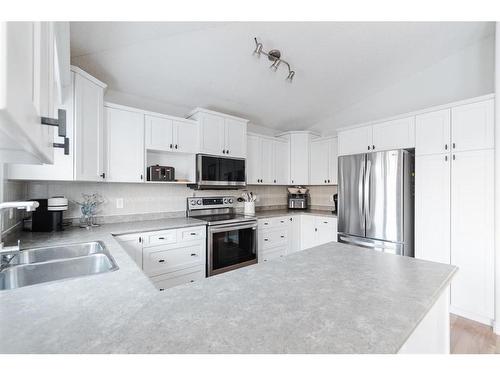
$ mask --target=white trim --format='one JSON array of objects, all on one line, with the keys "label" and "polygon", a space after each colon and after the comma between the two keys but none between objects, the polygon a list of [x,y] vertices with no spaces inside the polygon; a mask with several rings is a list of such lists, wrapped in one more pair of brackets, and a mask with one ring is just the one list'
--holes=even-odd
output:
[{"label": "white trim", "polygon": [[249,133],[247,130],[247,136],[254,136],[262,138],[265,138],[270,140],[277,141],[285,143],[288,141],[285,139],[270,135],[258,133],[250,131]]},{"label": "white trim", "polygon": [[[496,334],[500,334],[500,98],[495,99],[495,129],[494,133],[495,141],[494,173],[495,177],[494,190],[495,220],[494,224],[495,248],[495,283],[494,287],[495,293],[495,321],[494,330]],[[500,92],[500,23],[496,22],[495,55],[495,88],[496,92]]]},{"label": "white trim", "polygon": [[86,72],[77,66],[71,65],[70,68],[71,71],[78,74],[86,79],[90,80],[91,81],[97,85],[105,89],[107,88],[107,84],[90,75],[90,74]]},{"label": "white trim", "polygon": [[308,130],[301,130],[297,131],[288,131],[280,133],[275,136],[280,137],[281,137],[293,134],[308,134],[312,136],[313,137],[320,137],[322,136],[318,133]]},{"label": "white trim", "polygon": [[149,116],[168,119],[174,121],[188,123],[193,124],[197,124],[197,121],[169,115],[157,112],[148,111],[135,107],[128,106],[107,101],[104,102],[104,107],[122,110],[131,112],[138,113]]},{"label": "white trim", "polygon": [[435,111],[449,108],[472,103],[483,101],[495,98],[495,94],[491,93],[486,95],[475,97],[453,102],[441,105],[430,107],[397,115],[385,118],[383,118],[353,125],[346,126],[336,129],[337,133],[346,130],[368,126],[389,121],[391,121]]},{"label": "white trim", "polygon": [[465,311],[455,307],[451,305],[450,308],[450,313],[463,317],[467,319],[475,321],[492,327],[493,325],[493,320],[489,318],[476,314]]},{"label": "white trim", "polygon": [[186,117],[188,119],[199,113],[205,113],[214,115],[218,116],[222,116],[227,118],[231,118],[238,121],[243,121],[248,123],[250,121],[247,119],[243,118],[232,115],[203,108],[197,106],[194,110],[190,111]]}]

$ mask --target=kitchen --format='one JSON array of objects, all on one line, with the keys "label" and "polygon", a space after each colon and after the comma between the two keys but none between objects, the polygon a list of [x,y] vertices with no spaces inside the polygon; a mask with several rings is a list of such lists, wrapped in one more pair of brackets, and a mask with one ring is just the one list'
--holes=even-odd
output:
[{"label": "kitchen", "polygon": [[[498,352],[499,303],[495,245],[496,183],[498,131],[494,80],[497,25],[493,22],[404,24],[336,23],[309,24],[250,23],[8,22],[2,26],[6,49],[21,45],[20,54],[31,54],[37,75],[27,75],[34,67],[20,62],[17,54],[3,56],[9,79],[1,86],[6,101],[1,105],[2,211],[0,294],[1,353],[205,353],[260,354],[309,353],[338,354],[437,353]],[[411,39],[423,49],[396,74],[400,85],[379,86],[380,81],[354,82],[342,97],[320,85],[321,75],[307,78],[309,62],[300,55],[304,48],[329,61],[332,51],[308,47],[309,41],[328,30],[359,36],[359,43],[369,44],[390,29],[400,36],[372,48],[387,57],[396,43],[404,56],[412,48],[401,41]],[[461,88],[444,86],[429,96],[417,82],[452,81],[468,71]],[[175,51],[187,47],[195,57],[205,56],[206,66],[201,71]],[[385,107],[380,100],[412,87],[415,93]],[[355,60],[356,53],[346,48],[343,62],[353,61],[365,75],[369,64]],[[482,331],[493,346],[466,336],[468,329]],[[154,74],[165,60],[175,73]],[[335,110],[328,110],[329,94],[340,101]],[[331,82],[342,83],[342,73],[331,72]],[[424,37],[438,32],[431,49]],[[367,85],[378,93],[354,94]],[[383,63],[373,52],[371,66]],[[259,89],[276,90],[267,98]],[[308,36],[294,42],[293,34]],[[208,37],[221,44],[206,43]]]}]

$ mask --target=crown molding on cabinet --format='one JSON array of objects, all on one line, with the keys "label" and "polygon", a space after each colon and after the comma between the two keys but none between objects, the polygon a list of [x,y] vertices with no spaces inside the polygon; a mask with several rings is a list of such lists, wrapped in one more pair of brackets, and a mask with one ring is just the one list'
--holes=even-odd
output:
[{"label": "crown molding on cabinet", "polygon": [[448,103],[441,105],[431,107],[427,107],[423,109],[418,110],[396,115],[391,117],[384,118],[366,122],[347,126],[336,129],[337,134],[342,131],[347,130],[373,125],[389,121],[396,120],[408,117],[427,113],[462,105],[475,103],[495,98],[495,93],[490,93],[492,94],[488,94],[462,100]]},{"label": "crown molding on cabinet", "polygon": [[234,120],[247,122],[248,124],[249,120],[244,118],[243,118],[221,112],[210,110],[204,108],[198,107],[197,106],[194,110],[190,111],[186,117],[188,119],[195,115],[197,113],[201,112],[213,115],[219,116],[223,115],[226,118],[234,119]]},{"label": "crown molding on cabinet", "polygon": [[104,89],[105,91],[108,86],[103,82],[92,76],[77,66],[71,65],[70,68],[71,71],[77,73],[81,76],[85,78]]}]

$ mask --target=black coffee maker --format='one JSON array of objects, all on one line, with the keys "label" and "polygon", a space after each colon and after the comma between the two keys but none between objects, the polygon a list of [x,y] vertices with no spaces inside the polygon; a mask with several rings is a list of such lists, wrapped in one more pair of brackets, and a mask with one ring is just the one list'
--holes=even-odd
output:
[{"label": "black coffee maker", "polygon": [[39,206],[36,210],[32,212],[31,219],[24,219],[24,230],[35,232],[44,232],[63,231],[63,213],[67,208],[67,199],[63,197],[55,197],[48,199],[32,199],[30,200],[39,202]]}]

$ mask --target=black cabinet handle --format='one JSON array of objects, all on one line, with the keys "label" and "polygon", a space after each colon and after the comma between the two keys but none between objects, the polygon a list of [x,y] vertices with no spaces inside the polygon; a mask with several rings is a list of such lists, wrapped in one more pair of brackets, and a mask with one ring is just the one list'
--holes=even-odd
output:
[{"label": "black cabinet handle", "polygon": [[198,233],[192,232],[189,234],[193,236],[197,234]]},{"label": "black cabinet handle", "polygon": [[162,237],[157,238],[160,240],[164,240],[166,238]]},{"label": "black cabinet handle", "polygon": [[447,150],[448,149],[448,145],[446,143],[444,149]]},{"label": "black cabinet handle", "polygon": [[224,149],[223,151],[222,151],[224,155],[226,152]]},{"label": "black cabinet handle", "polygon": [[448,159],[448,156],[446,154],[445,156],[445,161],[449,160]]},{"label": "black cabinet handle", "polygon": [[279,237],[284,238],[286,237],[282,235]]},{"label": "black cabinet handle", "polygon": [[170,144],[170,149],[174,148],[173,147],[173,144]]},{"label": "black cabinet handle", "polygon": [[370,150],[370,146],[368,146],[368,150]]},{"label": "black cabinet handle", "polygon": [[372,150],[375,150],[375,145],[372,145]]},{"label": "black cabinet handle", "polygon": [[319,231],[317,230],[319,229],[315,228],[315,232]]},{"label": "black cabinet handle", "polygon": [[178,145],[176,143],[175,148],[176,149],[178,149]]},{"label": "black cabinet handle", "polygon": [[161,259],[157,262],[162,263],[166,261],[163,259]]},{"label": "black cabinet handle", "polygon": [[107,174],[103,173],[99,175],[101,176],[99,177],[102,177],[104,180],[106,175]]},{"label": "black cabinet handle", "polygon": [[453,155],[453,160],[455,160],[455,155]]},{"label": "black cabinet handle", "polygon": [[160,288],[159,291],[164,291],[165,289],[164,288]]},{"label": "black cabinet handle", "polygon": [[328,180],[328,183],[330,183],[330,180]]},{"label": "black cabinet handle", "polygon": [[327,180],[324,180],[324,183],[327,183]]},{"label": "black cabinet handle", "polygon": [[452,144],[453,149],[455,149],[455,143]]},{"label": "black cabinet handle", "polygon": [[263,240],[267,242],[268,240],[269,239],[265,239]]},{"label": "black cabinet handle", "polygon": [[143,174],[141,174],[140,177],[141,180],[143,180]]},{"label": "black cabinet handle", "polygon": [[226,154],[229,154],[229,150],[226,150]]},{"label": "black cabinet handle", "polygon": [[274,183],[276,183],[276,179],[275,178]]},{"label": "black cabinet handle", "polygon": [[193,257],[198,255],[194,253],[193,253],[190,255]]}]

